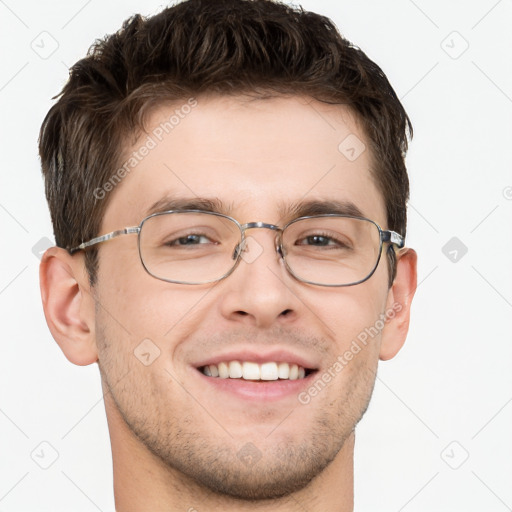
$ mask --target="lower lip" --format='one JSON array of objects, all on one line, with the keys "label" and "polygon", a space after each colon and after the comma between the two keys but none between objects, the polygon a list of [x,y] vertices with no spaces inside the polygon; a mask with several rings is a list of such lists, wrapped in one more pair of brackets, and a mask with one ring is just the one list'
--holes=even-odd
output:
[{"label": "lower lip", "polygon": [[277,401],[292,396],[296,396],[303,390],[311,385],[312,380],[317,372],[314,371],[304,378],[293,380],[253,381],[238,379],[211,377],[204,375],[201,371],[196,369],[199,376],[205,383],[210,385],[219,391],[229,393],[245,400],[266,402]]}]

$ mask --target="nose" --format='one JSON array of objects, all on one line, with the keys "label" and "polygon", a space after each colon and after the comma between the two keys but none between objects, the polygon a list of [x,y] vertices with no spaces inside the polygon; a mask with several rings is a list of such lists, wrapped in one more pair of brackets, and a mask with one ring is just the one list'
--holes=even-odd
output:
[{"label": "nose", "polygon": [[275,246],[275,239],[276,233],[271,231],[263,231],[248,234],[241,254],[241,261],[233,273],[222,282],[219,290],[221,297],[221,312],[226,319],[260,328],[273,327],[276,323],[281,324],[292,323],[297,317],[300,302],[293,289],[297,287],[297,282],[288,274],[281,257]]}]

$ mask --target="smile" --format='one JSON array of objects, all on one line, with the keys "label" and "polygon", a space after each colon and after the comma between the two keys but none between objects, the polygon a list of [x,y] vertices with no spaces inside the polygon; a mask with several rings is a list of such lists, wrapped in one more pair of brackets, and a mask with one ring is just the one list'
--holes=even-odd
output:
[{"label": "smile", "polygon": [[203,366],[198,369],[204,374],[209,377],[217,377],[223,379],[239,379],[251,381],[299,380],[304,378],[312,371],[299,365],[285,362],[265,362],[261,364],[254,362],[232,360]]}]

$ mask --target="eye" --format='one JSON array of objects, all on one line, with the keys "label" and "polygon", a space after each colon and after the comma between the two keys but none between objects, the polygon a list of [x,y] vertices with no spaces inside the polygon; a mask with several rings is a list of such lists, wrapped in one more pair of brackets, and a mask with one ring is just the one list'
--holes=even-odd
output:
[{"label": "eye", "polygon": [[326,236],[318,235],[310,235],[301,240],[298,241],[298,245],[304,245],[323,246],[334,245],[337,243],[331,238]]},{"label": "eye", "polygon": [[350,247],[345,243],[337,238],[331,236],[320,234],[313,234],[297,240],[296,245],[302,246],[321,247],[344,248]]},{"label": "eye", "polygon": [[186,246],[201,245],[206,244],[213,243],[207,236],[199,234],[190,234],[185,236],[181,237],[168,241],[165,245],[170,246]]}]

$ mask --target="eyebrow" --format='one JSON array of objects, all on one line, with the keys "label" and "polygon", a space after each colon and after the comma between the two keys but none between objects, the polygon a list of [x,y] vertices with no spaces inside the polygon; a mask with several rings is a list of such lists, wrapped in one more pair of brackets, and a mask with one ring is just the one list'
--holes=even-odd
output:
[{"label": "eyebrow", "polygon": [[294,218],[326,214],[330,214],[347,215],[359,217],[365,217],[365,216],[359,207],[351,201],[327,200],[321,200],[317,199],[315,200],[301,201],[295,202],[289,205],[281,204],[280,209],[281,217],[288,220],[292,220]]},{"label": "eyebrow", "polygon": [[[288,221],[301,217],[326,214],[330,214],[347,215],[359,217],[365,217],[360,208],[351,201],[327,200],[314,199],[306,201],[299,201],[288,204],[283,202],[279,205],[278,210],[281,219]],[[145,214],[147,216],[157,213],[174,210],[199,210],[232,216],[233,206],[225,203],[217,198],[195,197],[173,197],[167,196],[159,200],[149,207]]]},{"label": "eyebrow", "polygon": [[167,196],[155,202],[146,212],[147,216],[157,213],[173,210],[200,210],[209,212],[220,213],[226,215],[230,215],[232,208],[224,203],[219,198],[188,197],[182,197],[180,198]]}]

